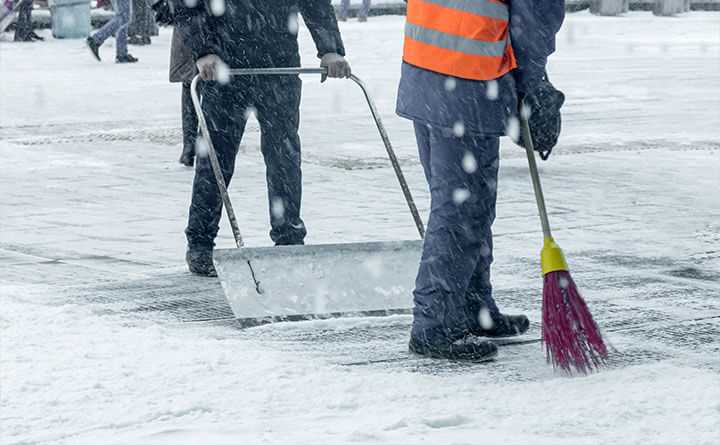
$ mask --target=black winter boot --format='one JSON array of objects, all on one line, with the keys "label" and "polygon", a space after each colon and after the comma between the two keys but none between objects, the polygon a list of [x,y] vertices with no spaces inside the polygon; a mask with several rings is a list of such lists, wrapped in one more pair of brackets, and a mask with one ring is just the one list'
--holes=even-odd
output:
[{"label": "black winter boot", "polygon": [[139,59],[135,57],[130,54],[126,54],[125,56],[120,56],[116,57],[116,63],[120,64],[125,63],[135,63],[139,61]]},{"label": "black winter boot", "polygon": [[97,61],[101,61],[100,55],[99,54],[99,50],[100,46],[92,37],[88,37],[86,40],[86,44]]},{"label": "black winter boot", "polygon": [[497,355],[498,349],[496,345],[490,341],[482,339],[474,335],[470,334],[457,339],[450,338],[441,330],[432,329],[423,331],[419,334],[414,332],[411,336],[409,344],[409,350],[413,353],[433,358],[439,358],[453,360],[463,360],[479,362],[491,360]]},{"label": "black winter boot", "polygon": [[493,317],[487,316],[488,320],[483,323],[484,320],[480,320],[481,327],[472,330],[472,334],[479,336],[498,338],[499,337],[510,337],[524,334],[528,329],[530,324],[528,318],[524,315],[507,315],[499,314]]},{"label": "black winter boot", "polygon": [[186,255],[186,261],[190,272],[196,275],[211,277],[217,277],[217,273],[213,263],[213,253],[212,248],[188,248]]}]

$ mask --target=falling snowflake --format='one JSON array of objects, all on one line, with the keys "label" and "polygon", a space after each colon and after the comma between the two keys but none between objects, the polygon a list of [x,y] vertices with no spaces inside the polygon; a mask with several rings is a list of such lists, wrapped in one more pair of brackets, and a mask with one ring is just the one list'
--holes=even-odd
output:
[{"label": "falling snowflake", "polygon": [[531,115],[531,108],[527,105],[523,103],[522,107],[521,108],[521,117],[525,120],[529,120],[529,119]]},{"label": "falling snowflake", "polygon": [[289,33],[295,35],[297,35],[299,31],[299,24],[298,15],[295,13],[288,15],[288,25],[287,23]]},{"label": "falling snowflake", "polygon": [[487,99],[492,100],[497,100],[499,96],[499,85],[497,81],[495,80],[491,80],[487,82],[486,91],[486,95]]},{"label": "falling snowflake", "polygon": [[202,158],[207,157],[209,148],[204,136],[200,137],[198,137],[196,141],[195,152],[197,157]]},{"label": "falling snowflake", "polygon": [[251,119],[257,115],[257,110],[254,106],[249,106],[245,109],[244,114],[244,119],[247,120]]},{"label": "falling snowflake", "polygon": [[465,126],[463,122],[462,121],[458,121],[454,123],[453,128],[453,134],[457,137],[459,138],[464,136],[465,132]]},{"label": "falling snowflake", "polygon": [[447,77],[445,81],[444,86],[446,91],[451,92],[455,90],[457,85],[457,82],[455,78],[451,77]]},{"label": "falling snowflake", "polygon": [[506,135],[510,137],[514,142],[518,142],[520,134],[520,125],[519,121],[516,116],[511,116],[508,120],[506,128]]},{"label": "falling snowflake", "polygon": [[569,286],[569,281],[564,277],[560,277],[558,281],[558,283],[561,289],[567,289]]},{"label": "falling snowflake", "polygon": [[471,195],[470,191],[464,188],[458,188],[453,191],[453,200],[456,205],[460,205],[464,203]]},{"label": "falling snowflake", "polygon": [[478,320],[482,329],[486,330],[490,330],[494,328],[494,323],[490,314],[489,310],[486,308],[482,308],[479,312],[478,316]]},{"label": "falling snowflake", "polygon": [[477,161],[474,155],[467,150],[463,158],[462,163],[463,168],[466,173],[471,174],[476,172],[478,168]]},{"label": "falling snowflake", "polygon": [[216,71],[215,76],[216,79],[219,83],[224,85],[230,83],[230,70],[228,66],[223,62],[219,62],[216,67]]},{"label": "falling snowflake", "polygon": [[278,219],[284,218],[285,208],[284,204],[282,199],[276,197],[272,199],[271,206],[271,212],[272,216]]},{"label": "falling snowflake", "polygon": [[210,3],[210,8],[213,15],[218,17],[224,15],[226,7],[225,2],[225,0],[211,0]]}]

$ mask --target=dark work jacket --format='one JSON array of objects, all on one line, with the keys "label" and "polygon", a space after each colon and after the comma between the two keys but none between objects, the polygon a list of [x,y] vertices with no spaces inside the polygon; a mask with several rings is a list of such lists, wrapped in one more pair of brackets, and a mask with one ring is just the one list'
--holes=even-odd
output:
[{"label": "dark work jacket", "polygon": [[[194,7],[187,7],[193,0],[171,0],[174,6],[176,31],[180,32],[184,43],[190,48],[194,60],[209,54],[217,54],[230,68],[273,67],[290,67],[299,66],[300,60],[297,38],[298,26],[298,12],[300,12],[313,37],[320,57],[328,53],[345,54],[333,7],[329,0],[226,0],[222,1],[198,0]],[[224,12],[216,16],[210,6],[224,4]]]},{"label": "dark work jacket", "polygon": [[548,56],[555,51],[555,37],[564,19],[564,0],[507,0],[510,14],[509,24],[511,41],[518,65],[516,69],[493,81],[481,81],[456,78],[403,63],[397,103],[397,114],[412,120],[437,127],[452,129],[461,123],[465,131],[476,135],[501,136],[505,134],[508,117],[517,114],[518,94],[522,95],[532,90],[544,76]]}]

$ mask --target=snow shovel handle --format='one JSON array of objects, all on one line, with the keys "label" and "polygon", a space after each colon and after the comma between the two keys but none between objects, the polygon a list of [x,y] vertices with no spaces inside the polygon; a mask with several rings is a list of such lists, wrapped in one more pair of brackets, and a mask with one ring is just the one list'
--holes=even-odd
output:
[{"label": "snow shovel handle", "polygon": [[[228,195],[226,183],[224,179],[217,155],[213,145],[197,91],[197,85],[200,75],[196,75],[191,84],[191,94],[193,103],[208,151],[208,155],[215,178],[221,193],[224,204],[237,246],[241,248],[244,244],[234,211]],[[365,97],[389,158],[414,221],[420,237],[423,238],[425,233],[424,226],[392,145],[374,102],[365,85],[357,76],[351,74],[350,79],[360,87]],[[327,68],[291,68],[265,68],[233,69],[229,70],[229,76],[273,75],[326,74]]]},{"label": "snow shovel handle", "polygon": [[525,148],[535,196],[541,222],[543,234],[545,239],[552,238],[547,211],[535,156],[534,146],[530,130],[529,124],[526,118],[520,117],[521,129],[526,146]]}]

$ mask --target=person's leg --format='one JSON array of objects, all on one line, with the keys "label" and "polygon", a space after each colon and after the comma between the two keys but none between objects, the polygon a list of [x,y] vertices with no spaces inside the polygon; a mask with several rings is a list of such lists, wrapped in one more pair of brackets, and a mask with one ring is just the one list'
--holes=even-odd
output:
[{"label": "person's leg", "polygon": [[180,163],[187,166],[193,166],[194,162],[195,146],[198,129],[198,121],[192,101],[191,92],[191,81],[182,82],[181,107],[182,128],[183,136],[183,149],[180,159]]},{"label": "person's leg", "polygon": [[115,15],[93,35],[88,38],[100,47],[108,38],[116,33],[123,23],[122,17],[119,11],[120,8],[119,3],[128,0],[119,0],[112,2]]},{"label": "person's leg", "polygon": [[21,4],[18,9],[18,15],[14,37],[14,41],[26,41],[30,40],[30,35],[32,32],[32,7],[33,3],[32,0],[27,0]]},{"label": "person's leg", "polygon": [[[416,281],[413,332],[413,336],[423,336],[425,332],[441,332],[450,339],[458,338],[478,328],[478,317],[466,294],[478,265],[485,271],[491,261],[491,235],[490,228],[495,216],[496,187],[498,166],[499,140],[495,137],[487,138],[467,136],[457,138],[449,131],[415,125],[419,138],[420,156],[429,181],[431,196],[431,211],[424,243],[422,258]],[[474,157],[478,168],[473,171],[466,166],[472,163],[463,160],[468,156]],[[487,301],[492,301],[492,296],[488,294],[482,297]]]},{"label": "person's leg", "polygon": [[118,15],[120,19],[120,24],[116,32],[116,60],[121,61],[128,57],[127,43],[128,37],[128,29],[132,12],[132,4],[131,0],[117,0],[117,6],[116,15]]},{"label": "person's leg", "polygon": [[362,6],[359,13],[359,20],[362,21],[367,21],[367,20],[371,6],[371,0],[363,0]]},{"label": "person's leg", "polygon": [[348,12],[350,3],[350,0],[342,0],[340,6],[340,10],[338,19],[342,21],[346,21],[348,16]]},{"label": "person's leg", "polygon": [[[245,121],[242,110],[244,98],[241,92],[229,85],[222,86],[217,83],[204,84],[202,108],[205,114],[213,144],[227,185],[229,184],[233,174],[236,154],[244,131]],[[209,159],[208,155],[197,155],[195,173],[187,227],[185,231],[189,250],[212,251],[222,213],[222,200]]]},{"label": "person's leg", "polygon": [[258,120],[261,128],[261,149],[265,160],[270,210],[271,229],[270,236],[276,245],[302,244],[306,235],[305,225],[300,216],[302,191],[301,148],[298,132],[299,124],[299,111],[301,92],[301,82],[298,76],[266,79],[260,82],[255,94]]}]

